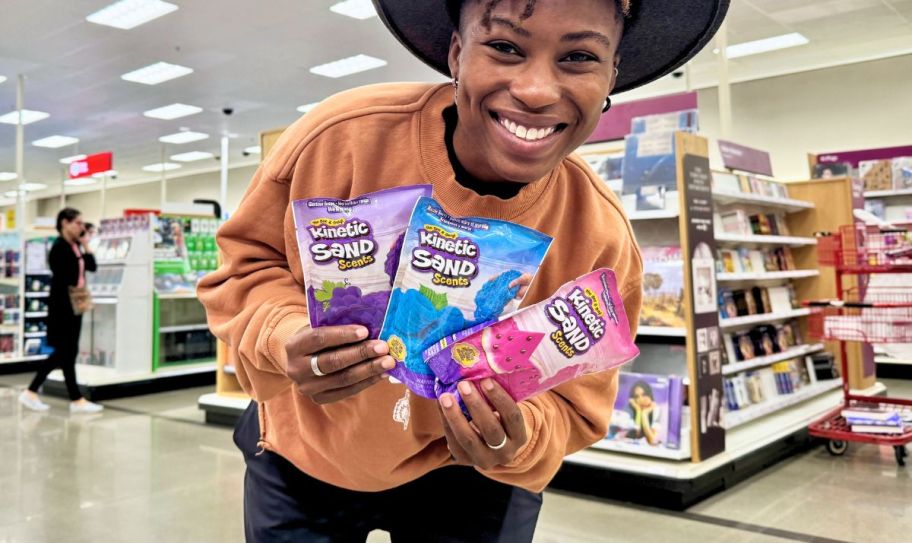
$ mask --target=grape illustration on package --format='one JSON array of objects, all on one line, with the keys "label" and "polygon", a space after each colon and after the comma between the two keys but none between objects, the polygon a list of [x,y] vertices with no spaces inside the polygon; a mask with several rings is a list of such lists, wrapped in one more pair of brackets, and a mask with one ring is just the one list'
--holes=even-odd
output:
[{"label": "grape illustration on package", "polygon": [[430,185],[417,185],[379,191],[348,200],[329,198],[314,198],[293,201],[293,213],[308,300],[308,310],[312,326],[359,324],[368,328],[370,339],[378,337],[388,303],[404,234],[410,215],[419,197],[431,195]]},{"label": "grape illustration on package", "polygon": [[435,376],[422,357],[422,352],[441,338],[482,323],[489,323],[516,309],[543,260],[551,242],[551,238],[532,229],[504,221],[473,217],[459,218],[450,216],[431,198],[423,197],[417,203],[406,231],[398,270],[380,338],[388,342],[391,354],[397,361],[397,367],[389,372],[392,377],[406,384],[411,391],[425,398],[435,398]]},{"label": "grape illustration on package", "polygon": [[491,325],[482,324],[446,337],[424,351],[423,357],[438,379],[436,394],[451,393],[458,395],[456,386],[459,381],[493,378],[518,402],[550,389],[579,376],[610,369],[634,359],[640,353],[630,336],[630,328],[612,269],[599,269],[563,286],[548,299],[519,311]]}]

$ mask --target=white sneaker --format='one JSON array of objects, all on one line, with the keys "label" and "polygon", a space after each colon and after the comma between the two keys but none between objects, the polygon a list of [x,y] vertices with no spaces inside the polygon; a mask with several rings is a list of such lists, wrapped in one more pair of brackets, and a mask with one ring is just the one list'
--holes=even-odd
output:
[{"label": "white sneaker", "polygon": [[20,404],[34,411],[44,412],[49,410],[50,406],[44,403],[37,397],[32,395],[27,391],[23,391],[18,398]]},{"label": "white sneaker", "polygon": [[70,402],[69,409],[71,414],[90,414],[97,413],[103,411],[104,407],[102,405],[90,402],[86,402],[82,403]]}]

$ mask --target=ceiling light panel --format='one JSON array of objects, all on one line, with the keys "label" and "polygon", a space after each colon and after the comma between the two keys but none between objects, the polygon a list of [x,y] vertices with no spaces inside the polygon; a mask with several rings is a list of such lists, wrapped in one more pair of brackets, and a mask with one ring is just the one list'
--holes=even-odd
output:
[{"label": "ceiling light panel", "polygon": [[19,185],[19,189],[28,192],[42,190],[49,188],[46,184],[40,183],[23,183]]},{"label": "ceiling light panel", "polygon": [[337,3],[331,6],[330,10],[336,13],[357,19],[362,20],[376,16],[377,14],[371,0],[346,0]]},{"label": "ceiling light panel", "polygon": [[83,154],[78,154],[72,156],[61,158],[59,162],[63,164],[67,165],[75,161],[86,159],[87,155]]},{"label": "ceiling light panel", "polygon": [[6,81],[7,78],[4,76],[0,75],[0,84],[1,84]]},{"label": "ceiling light panel", "polygon": [[209,138],[208,134],[190,131],[182,131],[184,132],[179,132],[158,138],[161,143],[179,144],[184,144],[204,140]]},{"label": "ceiling light panel", "polygon": [[197,114],[204,110],[200,107],[178,103],[175,103],[170,105],[150,110],[144,112],[143,115],[147,117],[165,120],[171,120],[192,115]]},{"label": "ceiling light panel", "polygon": [[[22,124],[26,125],[46,119],[50,116],[48,113],[44,112],[22,109]],[[19,110],[15,110],[1,116],[0,117],[0,123],[16,125],[19,123]]]},{"label": "ceiling light panel", "polygon": [[16,198],[19,194],[19,192],[15,190],[11,190],[13,191],[8,191],[3,194],[5,198]]},{"label": "ceiling light panel", "polygon": [[261,146],[252,146],[244,149],[244,153],[251,154],[261,154],[262,150],[261,151]]},{"label": "ceiling light panel", "polygon": [[332,78],[338,78],[378,68],[387,65],[387,61],[367,55],[361,54],[345,58],[324,64],[312,67],[309,71],[314,74]]},{"label": "ceiling light panel", "polygon": [[128,81],[149,85],[155,85],[193,73],[193,69],[188,67],[164,62],[159,62],[122,75],[121,79]]},{"label": "ceiling light panel", "polygon": [[143,170],[149,172],[158,172],[176,170],[182,167],[180,164],[167,162],[163,163],[159,163],[147,165],[142,167]]},{"label": "ceiling light panel", "polygon": [[185,153],[173,155],[170,158],[175,161],[180,162],[190,162],[207,159],[210,159],[214,157],[213,153],[207,152],[195,151]]},{"label": "ceiling light panel", "polygon": [[113,177],[118,175],[119,171],[111,169],[105,172],[99,172],[94,174],[93,173],[91,177],[95,179],[101,179],[105,177]]},{"label": "ceiling light panel", "polygon": [[93,23],[126,30],[131,29],[163,16],[178,9],[177,5],[159,0],[120,0],[87,16],[86,20]]},{"label": "ceiling light panel", "polygon": [[32,146],[55,149],[78,143],[79,139],[74,137],[56,135],[32,141]]},{"label": "ceiling light panel", "polygon": [[800,33],[792,33],[764,39],[732,45],[726,48],[726,54],[729,59],[733,59],[784,49],[808,44],[809,40]]},{"label": "ceiling light panel", "polygon": [[0,182],[2,182],[14,180],[17,178],[17,174],[13,172],[0,172]]}]

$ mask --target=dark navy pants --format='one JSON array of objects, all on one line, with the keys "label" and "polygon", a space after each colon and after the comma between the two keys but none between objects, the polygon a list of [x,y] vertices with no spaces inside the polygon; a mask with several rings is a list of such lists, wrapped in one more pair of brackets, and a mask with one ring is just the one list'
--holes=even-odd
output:
[{"label": "dark navy pants", "polygon": [[269,452],[257,455],[259,428],[256,402],[252,402],[238,423],[234,436],[235,442],[244,455],[246,466],[244,502],[246,536],[248,543],[289,542],[339,543],[346,542],[364,542],[368,533],[376,528],[388,531],[393,542],[492,542],[515,543],[531,542],[542,501],[542,496],[488,479],[469,467],[450,467],[436,470],[414,481],[390,490],[373,493],[352,491],[327,484],[308,476],[279,455]]}]

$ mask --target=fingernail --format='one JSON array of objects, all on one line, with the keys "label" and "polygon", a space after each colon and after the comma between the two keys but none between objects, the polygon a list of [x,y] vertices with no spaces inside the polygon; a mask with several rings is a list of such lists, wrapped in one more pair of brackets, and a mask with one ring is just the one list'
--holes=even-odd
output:
[{"label": "fingernail", "polygon": [[486,379],[482,381],[482,387],[486,392],[490,392],[494,389],[494,385],[492,380],[490,379]]},{"label": "fingernail", "polygon": [[390,370],[394,368],[396,364],[394,360],[390,357],[384,357],[382,361],[381,362],[381,366],[386,370]]},{"label": "fingernail", "polygon": [[384,342],[379,342],[373,347],[373,351],[377,354],[386,354],[388,351],[388,347],[386,343]]},{"label": "fingernail", "polygon": [[359,327],[356,331],[356,337],[359,339],[363,339],[367,337],[368,336],[368,332],[367,328],[363,327]]},{"label": "fingernail", "polygon": [[467,382],[463,381],[458,384],[458,389],[462,396],[468,396],[472,394],[473,390],[472,385]]},{"label": "fingernail", "polygon": [[450,409],[453,405],[453,400],[450,394],[443,394],[440,398],[441,403],[445,409]]}]

